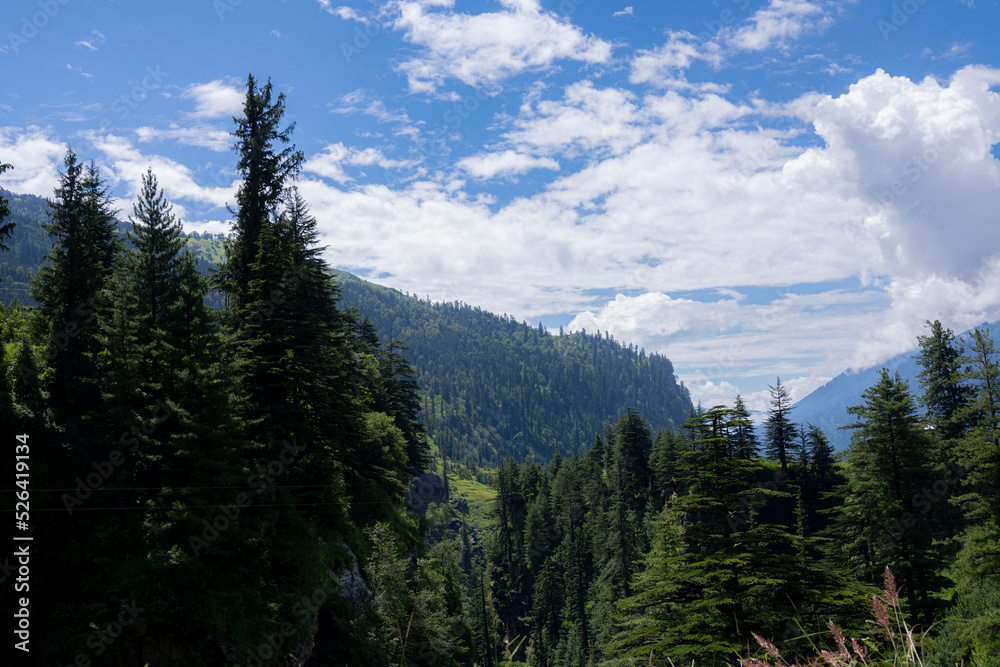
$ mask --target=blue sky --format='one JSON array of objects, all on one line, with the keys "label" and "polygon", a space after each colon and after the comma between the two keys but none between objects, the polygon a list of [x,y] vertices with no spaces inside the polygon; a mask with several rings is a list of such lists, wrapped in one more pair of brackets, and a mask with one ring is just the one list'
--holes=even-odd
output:
[{"label": "blue sky", "polygon": [[598,330],[669,356],[696,399],[710,405],[742,394],[761,409],[777,374],[799,398],[846,368],[868,367],[912,346],[926,319],[939,319],[957,331],[1000,317],[1000,168],[996,147],[1000,139],[1000,8],[995,0],[765,0],[669,2],[394,0],[339,3],[335,0],[214,0],[155,3],[96,0],[5,2],[0,12],[0,160],[13,165],[0,184],[14,191],[50,196],[67,146],[100,165],[125,216],[150,165],[189,231],[226,231],[236,180],[229,134],[250,72],[285,94],[295,142],[307,157],[298,185],[320,223],[330,264],[434,300],[459,300],[554,328]]}]

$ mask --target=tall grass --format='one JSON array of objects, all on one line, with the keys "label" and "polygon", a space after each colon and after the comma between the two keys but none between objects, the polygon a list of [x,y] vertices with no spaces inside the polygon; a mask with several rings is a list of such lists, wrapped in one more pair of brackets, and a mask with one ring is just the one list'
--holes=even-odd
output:
[{"label": "tall grass", "polygon": [[901,609],[897,586],[892,572],[887,566],[884,575],[884,597],[873,596],[872,609],[873,621],[869,622],[871,628],[861,640],[845,637],[841,630],[831,620],[828,626],[837,648],[834,652],[811,645],[818,655],[805,663],[790,663],[782,658],[780,652],[773,643],[754,633],[754,638],[768,657],[740,659],[740,667],[921,667],[925,666],[921,645],[922,635],[917,634],[906,622]]}]

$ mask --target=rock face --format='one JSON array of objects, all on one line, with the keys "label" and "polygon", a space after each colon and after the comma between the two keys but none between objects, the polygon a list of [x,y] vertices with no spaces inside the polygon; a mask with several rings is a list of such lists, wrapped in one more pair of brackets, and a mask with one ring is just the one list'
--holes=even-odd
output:
[{"label": "rock face", "polygon": [[340,596],[350,600],[360,607],[365,600],[371,597],[372,594],[360,571],[360,566],[358,558],[346,543],[340,543],[351,557],[353,561],[353,568],[349,570],[345,570],[339,574],[331,571],[330,573],[341,587]]}]

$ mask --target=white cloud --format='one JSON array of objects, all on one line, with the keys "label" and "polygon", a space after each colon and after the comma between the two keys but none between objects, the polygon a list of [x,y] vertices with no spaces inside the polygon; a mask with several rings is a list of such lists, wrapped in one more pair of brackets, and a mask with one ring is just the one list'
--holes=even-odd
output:
[{"label": "white cloud", "polygon": [[863,369],[877,364],[890,357],[914,347],[917,336],[925,334],[924,322],[938,320],[958,333],[987,322],[995,321],[1000,315],[1000,296],[995,288],[1000,280],[1000,259],[993,257],[984,262],[976,275],[968,279],[932,274],[916,278],[896,278],[886,288],[892,299],[891,306],[879,315],[871,328],[863,334],[855,352],[849,359],[851,368]]},{"label": "white cloud", "polygon": [[330,0],[318,0],[321,8],[328,13],[344,20],[351,20],[364,22],[365,18],[354,9],[346,6],[334,6]]},{"label": "white cloud", "polygon": [[80,73],[83,77],[88,78],[93,78],[93,75],[82,70],[82,67],[77,66],[77,67],[72,66],[71,64],[67,64],[67,69]]},{"label": "white cloud", "polygon": [[597,89],[592,82],[586,80],[566,86],[562,100],[543,100],[523,108],[521,116],[514,123],[514,129],[505,134],[506,139],[523,150],[545,154],[588,155],[620,154],[641,142],[645,134],[633,93],[617,88]]},{"label": "white cloud", "polygon": [[807,33],[823,31],[833,24],[834,20],[829,14],[824,3],[807,0],[772,0],[767,6],[757,11],[749,20],[749,24],[726,34],[725,40],[729,46],[742,51],[761,51],[772,47],[784,48],[792,41],[797,40]]},{"label": "white cloud", "polygon": [[10,127],[0,128],[0,154],[4,163],[11,164],[12,168],[0,176],[0,185],[14,192],[50,197],[59,182],[59,170],[68,147],[65,143],[52,136],[52,130],[33,126],[23,127]]},{"label": "white cloud", "polygon": [[181,98],[195,100],[195,109],[191,115],[196,118],[228,118],[241,115],[245,98],[245,91],[232,83],[219,79],[206,83],[192,84],[185,88],[181,94]]},{"label": "white cloud", "polygon": [[529,70],[544,70],[560,60],[573,60],[588,64],[605,63],[611,58],[612,44],[601,39],[583,34],[581,30],[551,11],[544,10],[537,0],[500,0],[501,11],[474,14],[454,13],[454,2],[443,0],[433,2],[400,0],[393,5],[397,13],[392,27],[403,32],[406,40],[424,49],[420,54],[403,62],[399,68],[408,78],[410,89],[415,92],[433,93],[448,79],[456,79],[467,85],[494,88],[504,79]]},{"label": "white cloud", "polygon": [[205,148],[219,152],[229,151],[232,146],[233,138],[229,132],[212,126],[204,125],[191,125],[181,126],[172,122],[166,129],[144,126],[134,129],[138,139],[141,143],[163,140],[176,141],[181,144]]},{"label": "white cloud", "polygon": [[[988,150],[1000,126],[990,70],[970,69],[959,72],[947,86],[878,74],[863,78],[841,97],[806,96],[787,106],[738,105],[716,94],[671,91],[643,96],[585,81],[568,86],[553,99],[534,96],[510,119],[493,154],[474,153],[456,159],[455,165],[484,177],[505,159],[520,167],[560,156],[560,175],[534,193],[497,206],[491,199],[467,195],[462,185],[416,181],[395,189],[355,183],[346,167],[362,153],[337,143],[310,159],[309,170],[339,183],[353,183],[350,193],[315,180],[306,185],[324,229],[339,230],[331,260],[344,267],[390,273],[392,286],[526,316],[578,311],[574,326],[613,331],[617,337],[659,350],[690,368],[719,369],[692,381],[720,383],[775,373],[813,387],[840,371],[844,358],[875,363],[858,355],[863,347],[884,358],[908,348],[934,303],[962,305],[940,310],[954,321],[970,321],[995,311],[986,284],[958,274],[959,265],[981,266],[998,246],[991,239],[993,162]],[[952,127],[953,157],[937,159],[949,170],[929,170],[920,175],[920,199],[950,226],[932,223],[917,206],[881,206],[871,192],[879,174],[904,174],[906,159],[933,143],[936,129]],[[744,297],[747,285],[797,286],[786,295],[755,304]],[[961,238],[951,239],[949,209],[971,211]],[[590,290],[633,289],[641,294],[597,304]],[[790,129],[769,129],[756,124],[777,114],[792,114]],[[807,285],[856,280],[857,290],[817,291]],[[722,294],[703,301],[669,296],[690,289]],[[810,122],[822,142],[801,138]],[[893,318],[909,321],[904,330],[886,328]],[[944,288],[923,282],[936,271]],[[929,233],[938,247],[924,248]],[[969,244],[966,239],[985,237],[985,243]]]},{"label": "white cloud", "polygon": [[702,60],[718,67],[722,61],[722,48],[713,41],[701,42],[689,32],[678,32],[670,31],[666,42],[662,46],[652,50],[639,50],[632,60],[629,81],[634,84],[649,83],[672,86],[690,87],[683,74],[695,61]]},{"label": "white cloud", "polygon": [[74,43],[75,46],[85,48],[91,51],[97,51],[100,45],[106,42],[106,38],[104,34],[96,30],[91,31],[92,38],[88,40],[80,40]]},{"label": "white cloud", "polygon": [[395,133],[401,135],[415,136],[418,132],[418,127],[423,121],[416,122],[411,119],[406,111],[398,109],[390,110],[381,100],[371,97],[368,92],[362,89],[357,89],[338,98],[336,102],[330,104],[331,112],[343,115],[354,114],[361,114],[370,116],[382,123],[392,124],[396,125]]},{"label": "white cloud", "polygon": [[757,52],[775,48],[786,50],[796,41],[809,34],[823,31],[833,25],[835,21],[832,15],[836,8],[835,4],[821,0],[771,0],[768,4],[742,22],[737,21],[734,8],[727,8],[720,12],[719,18],[703,24],[709,28],[697,36],[687,31],[668,31],[666,43],[655,49],[638,51],[631,61],[630,81],[683,89],[703,90],[718,92],[723,88],[716,83],[692,84],[687,81],[685,71],[697,62],[702,61],[717,69],[722,67],[733,55],[742,52]]},{"label": "white cloud", "polygon": [[315,174],[342,184],[355,180],[344,171],[343,165],[358,166],[376,166],[386,169],[397,169],[413,166],[414,162],[389,159],[379,149],[371,148],[361,149],[347,146],[339,142],[335,144],[328,144],[323,151],[308,158],[304,163],[302,169],[306,172]]},{"label": "white cloud", "polygon": [[616,17],[634,16],[634,8],[631,6],[625,6],[622,10],[614,12],[612,16],[618,18]]},{"label": "white cloud", "polygon": [[127,138],[89,131],[81,134],[105,157],[101,162],[107,167],[106,174],[111,184],[122,183],[126,186],[128,197],[134,199],[141,189],[141,180],[147,169],[151,167],[165,195],[182,215],[185,211],[184,203],[207,205],[213,208],[223,207],[234,202],[238,182],[234,179],[229,183],[212,186],[203,185],[197,182],[190,168],[162,155],[143,154]]},{"label": "white cloud", "polygon": [[457,163],[458,167],[463,169],[475,178],[484,179],[490,179],[498,175],[507,176],[522,174],[534,169],[542,168],[552,170],[559,170],[559,164],[551,158],[537,158],[510,150],[496,153],[482,153],[462,159]]},{"label": "white cloud", "polygon": [[949,59],[968,57],[974,45],[973,43],[952,43],[947,50],[941,53],[937,53],[929,47],[925,47],[922,52],[922,55],[936,60],[941,59]]},{"label": "white cloud", "polygon": [[847,93],[838,97],[806,97],[793,105],[803,117],[810,119],[826,147],[807,151],[800,160],[789,164],[784,171],[815,170],[809,162],[822,161],[838,165],[826,184],[854,197],[863,210],[861,232],[878,242],[882,256],[882,269],[902,278],[933,274],[973,277],[983,263],[1000,248],[1000,228],[988,222],[1000,207],[1000,165],[989,151],[1000,139],[1000,95],[989,90],[1000,81],[1000,70],[968,66],[958,71],[946,86],[929,77],[917,83],[905,77],[893,77],[880,70],[852,85]]}]

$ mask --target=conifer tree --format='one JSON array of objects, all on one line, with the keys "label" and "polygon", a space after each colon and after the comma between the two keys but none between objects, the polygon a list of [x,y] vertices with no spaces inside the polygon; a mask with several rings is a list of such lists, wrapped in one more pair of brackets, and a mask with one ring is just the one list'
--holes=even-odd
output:
[{"label": "conifer tree", "polygon": [[926,408],[928,419],[946,442],[952,441],[964,431],[965,425],[956,416],[961,414],[970,401],[970,389],[960,381],[959,374],[961,367],[961,352],[955,344],[954,333],[949,329],[944,328],[940,321],[936,320],[932,323],[928,321],[925,326],[930,329],[928,334],[917,338],[920,348],[919,353],[915,357],[922,369],[918,376],[923,392],[919,403]]},{"label": "conifer tree", "polygon": [[[95,358],[98,348],[96,314],[105,307],[99,296],[112,270],[114,260],[120,248],[111,201],[99,171],[93,163],[85,168],[71,148],[64,159],[64,170],[50,206],[50,222],[44,226],[53,240],[53,248],[32,282],[32,296],[39,304],[39,334],[47,341],[48,365],[53,372],[48,381],[49,405],[57,422],[64,425],[71,437],[81,431],[82,416],[98,414],[97,368]],[[85,462],[93,459],[89,452],[81,453]],[[77,439],[76,448],[84,447],[83,441]]]},{"label": "conifer tree", "polygon": [[237,194],[236,207],[232,212],[235,218],[235,238],[227,244],[227,259],[219,275],[219,282],[228,299],[231,314],[240,315],[250,299],[251,283],[254,279],[252,266],[258,260],[261,232],[276,212],[281,198],[289,181],[296,177],[304,156],[290,144],[295,123],[282,127],[282,121],[285,111],[285,96],[280,92],[272,102],[272,85],[270,81],[260,88],[255,78],[248,74],[243,115],[236,119],[237,127],[233,134],[235,141],[234,147],[239,157],[237,168],[243,178]]},{"label": "conifer tree", "polygon": [[804,496],[807,530],[807,534],[816,535],[824,531],[832,520],[830,514],[838,501],[833,494],[834,489],[841,481],[829,440],[820,428],[808,423],[805,428],[806,438],[806,446],[809,452],[809,464],[805,480],[801,482]]},{"label": "conifer tree", "polygon": [[622,601],[622,629],[609,647],[612,654],[623,659],[644,660],[651,656],[660,663],[669,658],[677,664],[723,664],[748,641],[751,630],[772,638],[795,619],[817,613],[836,616],[859,601],[834,574],[812,567],[805,556],[815,545],[783,524],[764,523],[758,509],[775,500],[787,502],[789,494],[756,484],[763,467],[760,461],[739,458],[733,445],[740,420],[730,408],[716,406],[684,425],[698,436],[693,449],[682,456],[680,475],[685,493],[669,501],[661,513],[653,548],[646,556],[632,596]]},{"label": "conifer tree", "polygon": [[852,540],[837,546],[848,556],[848,562],[860,580],[877,585],[887,565],[903,582],[903,594],[909,601],[916,621],[930,622],[936,605],[929,595],[942,584],[939,572],[944,563],[941,550],[934,545],[934,540],[942,535],[941,519],[943,508],[931,506],[921,512],[923,490],[933,489],[934,482],[944,475],[935,459],[933,445],[919,421],[908,385],[897,372],[893,376],[883,367],[878,382],[863,393],[864,403],[847,409],[857,419],[848,456],[847,498],[837,523],[839,536],[852,535]]},{"label": "conifer tree", "polygon": [[653,479],[653,487],[658,503],[657,510],[676,489],[676,479],[679,459],[684,441],[678,434],[663,429],[655,437],[653,443],[653,451],[650,457],[650,466]]},{"label": "conifer tree", "polygon": [[[14,230],[15,224],[13,221],[4,223],[4,219],[10,215],[10,211],[8,207],[8,202],[5,197],[0,196],[0,252],[10,250],[9,246],[4,244],[4,239],[11,236]],[[11,168],[11,165],[0,162],[0,175]]]},{"label": "conifer tree", "polygon": [[971,424],[971,429],[955,446],[958,463],[965,471],[961,492],[953,501],[963,510],[967,527],[958,561],[960,572],[960,588],[967,592],[973,591],[985,580],[1000,582],[1000,556],[996,548],[1000,535],[1000,435],[1000,356],[987,328],[973,330],[966,344],[966,352],[960,362],[964,370],[957,378],[971,390],[969,404],[954,414],[956,419]]},{"label": "conifer tree", "polygon": [[796,426],[790,419],[790,412],[792,407],[790,395],[787,389],[778,378],[775,385],[770,386],[771,404],[765,424],[767,458],[780,464],[783,473],[787,471],[790,451],[794,448],[797,432]]},{"label": "conifer tree", "polygon": [[749,460],[759,456],[759,442],[756,435],[752,419],[749,411],[741,395],[737,395],[734,407],[735,426],[734,443],[737,457]]}]

